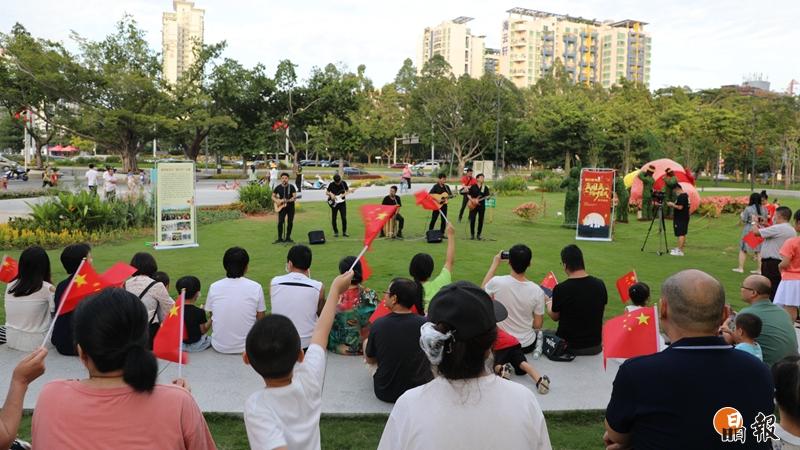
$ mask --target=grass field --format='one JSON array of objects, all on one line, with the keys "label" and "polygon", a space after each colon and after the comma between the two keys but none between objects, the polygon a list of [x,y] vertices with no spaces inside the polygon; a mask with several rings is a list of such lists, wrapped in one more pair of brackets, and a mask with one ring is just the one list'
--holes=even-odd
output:
[{"label": "grass field", "polygon": [[[684,268],[700,268],[718,278],[725,287],[728,300],[737,309],[745,306],[739,297],[739,288],[743,275],[730,271],[735,266],[741,229],[736,215],[725,215],[718,219],[702,219],[692,216],[685,257],[656,256],[656,235],[652,237],[645,251],[640,251],[649,223],[635,222],[619,225],[615,230],[615,242],[577,242],[584,252],[588,272],[604,280],[609,291],[609,302],[605,313],[606,319],[620,314],[624,307],[614,287],[614,281],[628,270],[635,269],[640,280],[650,283],[654,298],[658,298],[660,283],[671,274]],[[555,214],[563,208],[563,193],[498,198],[496,210],[488,214],[484,234],[486,241],[464,240],[469,235],[467,220],[457,226],[457,245],[454,277],[480,283],[495,253],[517,243],[525,243],[533,249],[534,261],[528,277],[538,282],[551,269],[559,279],[565,279],[560,267],[559,252],[563,246],[574,242],[574,231],[560,227],[560,219]],[[271,244],[276,237],[275,216],[267,216],[213,224],[199,228],[199,248],[155,252],[160,267],[174,280],[183,275],[193,274],[201,279],[205,291],[210,283],[224,276],[221,259],[226,248],[236,245],[246,248],[251,258],[249,277],[267,286],[272,276],[283,273],[287,246]],[[406,196],[402,213],[406,219],[405,240],[376,240],[368,257],[374,275],[364,285],[382,291],[393,277],[408,276],[408,262],[416,252],[427,252],[433,255],[439,270],[444,257],[445,244],[426,244],[423,237],[429,215],[413,204],[413,197]],[[329,240],[325,245],[315,247],[311,276],[328,284],[337,273],[339,258],[360,252],[363,231],[357,207],[368,201],[350,201],[349,206],[350,238],[331,238],[329,208],[323,203],[301,204],[295,219],[294,239],[301,242],[312,229],[324,229]],[[599,448],[602,431],[602,414],[594,412],[547,414],[548,425],[555,448],[572,449]],[[356,418],[324,418],[321,425],[324,448],[375,448],[386,417],[360,417]],[[221,449],[247,448],[242,419],[209,414],[209,423]],[[95,264],[101,271],[116,261],[128,261],[135,251],[152,251],[142,239],[97,246],[92,252]],[[546,216],[534,223],[523,222],[510,211],[518,205],[531,200],[546,203]],[[50,251],[54,282],[63,279],[65,275],[58,260],[59,250]],[[668,243],[675,246],[668,221]],[[784,202],[794,210],[800,201]],[[450,214],[455,220],[458,211],[452,206]],[[754,262],[748,262],[747,270],[755,269]],[[547,319],[544,326],[553,327],[554,323]],[[0,321],[4,320],[4,311],[0,307]],[[10,253],[16,259],[19,251]]]}]

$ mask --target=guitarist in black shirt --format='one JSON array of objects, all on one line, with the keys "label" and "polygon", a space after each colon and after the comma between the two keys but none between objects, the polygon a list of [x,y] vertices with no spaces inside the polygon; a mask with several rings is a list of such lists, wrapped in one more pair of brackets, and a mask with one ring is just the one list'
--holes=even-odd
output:
[{"label": "guitarist in black shirt", "polygon": [[483,228],[485,211],[485,200],[489,195],[489,190],[484,183],[484,176],[482,173],[477,175],[476,179],[477,183],[471,186],[468,193],[469,199],[469,209],[470,207],[469,217],[471,236],[473,240],[476,238],[475,231],[475,221],[477,215],[478,221],[477,239],[482,240],[481,236]]},{"label": "guitarist in black shirt", "polygon": [[337,217],[337,213],[341,213],[342,231],[343,237],[349,237],[347,233],[346,202],[345,197],[349,190],[347,183],[342,180],[340,175],[336,174],[333,179],[334,181],[327,186],[328,203],[332,211],[332,226],[334,233],[334,237],[338,237]]},{"label": "guitarist in black shirt", "polygon": [[[382,201],[382,205],[393,206],[398,206],[397,212],[395,214],[393,220],[396,220],[397,224],[397,229],[396,238],[403,238],[402,232],[404,225],[404,218],[400,215],[399,210],[402,205],[401,198],[395,194],[397,194],[397,186],[391,186],[390,189],[389,195],[385,196]],[[381,233],[381,237],[384,237],[384,233],[382,229]]]},{"label": "guitarist in black shirt", "polygon": [[[275,208],[278,213],[278,239],[272,243],[291,243],[295,242],[291,238],[291,234],[293,226],[293,221],[295,213],[295,203],[297,195],[297,188],[293,185],[289,184],[289,177],[288,173],[282,173],[280,177],[281,183],[275,187],[272,195]],[[286,237],[284,240],[284,223],[286,221]]]},{"label": "guitarist in black shirt", "polygon": [[[446,174],[440,173],[438,178],[438,182],[430,189],[429,193],[433,195],[438,200],[441,205],[440,210],[432,211],[432,215],[428,230],[433,230],[440,215],[447,216],[447,202],[452,196],[451,188],[446,183]],[[444,217],[442,217],[440,228],[441,232],[444,233],[446,225]]]}]

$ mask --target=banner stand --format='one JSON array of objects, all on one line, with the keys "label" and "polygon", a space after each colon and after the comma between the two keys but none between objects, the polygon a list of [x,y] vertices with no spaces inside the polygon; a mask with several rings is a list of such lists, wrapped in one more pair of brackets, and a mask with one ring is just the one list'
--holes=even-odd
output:
[{"label": "banner stand", "polygon": [[154,171],[153,184],[155,203],[155,240],[153,244],[154,249],[161,250],[198,247],[196,227],[195,186],[195,164],[191,162],[178,162],[174,163],[157,163]]},{"label": "banner stand", "polygon": [[588,169],[584,168],[581,172],[579,188],[579,200],[578,223],[576,229],[576,240],[612,241],[614,217],[613,195],[614,189],[615,173],[614,169]]}]

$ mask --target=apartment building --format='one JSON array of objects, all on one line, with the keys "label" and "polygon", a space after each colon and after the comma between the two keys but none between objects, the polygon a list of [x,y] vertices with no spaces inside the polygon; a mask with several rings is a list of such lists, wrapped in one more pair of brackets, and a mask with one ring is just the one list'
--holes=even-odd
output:
[{"label": "apartment building", "polygon": [[457,77],[466,74],[475,78],[481,77],[485,70],[485,37],[472,34],[471,30],[466,25],[473,18],[465,17],[459,17],[452,20],[446,21],[434,27],[426,27],[418,46],[416,66],[420,72],[425,63],[436,55],[441,55],[451,66],[453,75]]},{"label": "apartment building", "polygon": [[500,53],[499,49],[486,48],[484,54],[484,72],[491,74],[499,74]]},{"label": "apartment building", "polygon": [[640,21],[628,20],[617,22],[588,19],[522,8],[508,9],[509,17],[503,22],[499,66],[500,73],[507,77],[519,87],[526,87],[533,84],[551,70],[555,61],[559,60],[570,79],[576,83],[594,84],[598,83],[607,88],[618,82],[620,77],[645,84],[649,84],[651,38],[643,29],[646,23]]},{"label": "apartment building", "polygon": [[163,76],[169,82],[174,84],[188,68],[192,66],[196,59],[194,50],[196,45],[203,43],[204,29],[204,10],[196,8],[192,1],[173,0],[173,12],[164,12],[162,18],[162,38]]}]

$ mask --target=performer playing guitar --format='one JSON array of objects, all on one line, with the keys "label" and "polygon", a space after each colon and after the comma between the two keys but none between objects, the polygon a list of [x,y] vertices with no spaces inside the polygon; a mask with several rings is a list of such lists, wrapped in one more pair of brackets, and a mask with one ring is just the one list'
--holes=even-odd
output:
[{"label": "performer playing guitar", "polygon": [[473,176],[473,168],[466,168],[466,175],[461,177],[461,184],[459,187],[459,192],[462,196],[462,205],[460,210],[458,219],[459,223],[462,221],[464,212],[467,206],[468,202],[468,196],[469,190],[472,185],[476,184],[476,180]]},{"label": "performer playing guitar", "polygon": [[348,237],[347,230],[346,205],[346,195],[349,191],[347,183],[342,180],[340,175],[336,174],[333,179],[334,181],[329,184],[327,188],[328,203],[332,211],[332,226],[334,233],[334,237],[338,237],[337,214],[341,212],[342,232],[343,237]]},{"label": "performer playing guitar", "polygon": [[489,195],[489,190],[484,183],[484,176],[482,173],[477,175],[475,184],[470,187],[469,192],[470,210],[469,215],[471,238],[469,238],[474,240],[476,238],[475,231],[475,220],[477,215],[478,221],[477,239],[482,240],[481,236],[483,227],[485,211],[485,200]]},{"label": "performer playing guitar", "polygon": [[[278,239],[272,243],[280,243],[285,242],[290,243],[294,242],[291,238],[291,234],[293,226],[293,221],[295,213],[295,203],[297,196],[297,188],[293,185],[289,184],[289,174],[284,172],[280,176],[280,184],[276,186],[273,191],[272,198],[275,206],[275,210],[278,214],[279,218],[278,223]],[[284,223],[288,217],[286,228],[285,240],[284,237]]]},{"label": "performer playing guitar", "polygon": [[[431,230],[435,227],[437,220],[442,213],[445,217],[447,214],[447,205],[448,201],[452,196],[451,188],[446,183],[446,174],[440,173],[438,178],[438,182],[430,189],[429,193],[440,202],[441,206],[440,210],[432,211],[432,215],[428,230]],[[442,218],[440,228],[443,234],[444,232],[446,224],[444,218]]]}]

